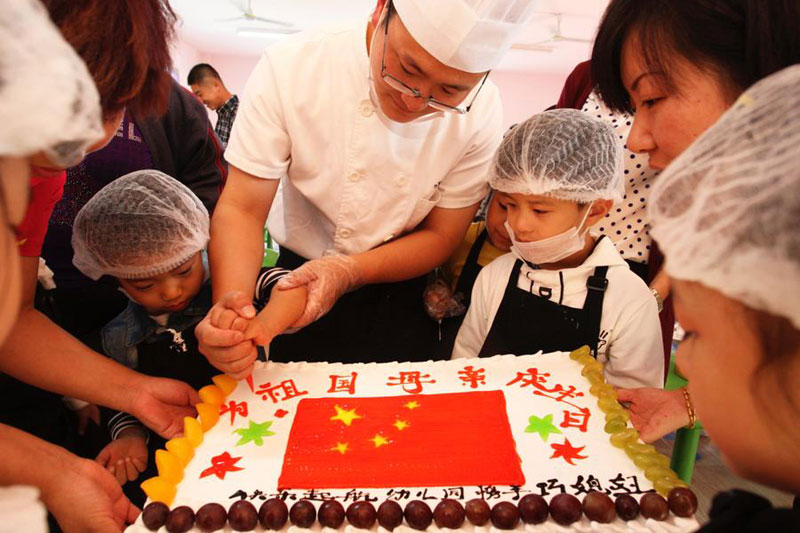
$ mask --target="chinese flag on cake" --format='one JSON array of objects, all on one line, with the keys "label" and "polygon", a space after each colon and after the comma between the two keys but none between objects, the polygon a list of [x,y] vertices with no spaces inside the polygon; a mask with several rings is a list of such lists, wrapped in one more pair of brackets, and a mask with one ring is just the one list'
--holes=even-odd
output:
[{"label": "chinese flag on cake", "polygon": [[524,480],[506,412],[505,398],[501,391],[364,398],[325,398],[301,400],[291,429],[279,482],[279,489],[371,488],[482,485],[524,485]]}]

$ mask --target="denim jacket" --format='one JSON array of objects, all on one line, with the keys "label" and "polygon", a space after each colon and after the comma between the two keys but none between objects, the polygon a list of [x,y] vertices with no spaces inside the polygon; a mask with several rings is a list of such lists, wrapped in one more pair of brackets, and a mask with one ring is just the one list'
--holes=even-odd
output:
[{"label": "denim jacket", "polygon": [[148,341],[170,330],[181,332],[193,327],[200,322],[210,309],[212,305],[210,280],[206,280],[202,286],[200,291],[184,310],[170,314],[166,326],[159,325],[149,316],[144,308],[131,300],[125,310],[105,326],[101,332],[102,347],[105,353],[118,362],[132,368],[138,368],[138,352],[137,347],[140,343]]}]

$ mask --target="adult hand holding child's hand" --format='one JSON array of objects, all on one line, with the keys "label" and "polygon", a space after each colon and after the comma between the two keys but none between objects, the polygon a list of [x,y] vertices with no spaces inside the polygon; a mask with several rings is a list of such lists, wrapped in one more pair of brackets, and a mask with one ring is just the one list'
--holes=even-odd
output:
[{"label": "adult hand holding child's hand", "polygon": [[252,304],[252,297],[240,291],[232,291],[222,296],[196,328],[195,332],[200,352],[204,354],[212,365],[235,379],[245,378],[251,373],[257,354],[254,342],[246,338],[244,333],[250,323],[256,316],[256,311]]},{"label": "adult hand holding child's hand", "polygon": [[307,297],[303,314],[292,326],[296,328],[302,328],[324,316],[342,295],[358,288],[364,284],[364,275],[361,268],[356,260],[349,256],[341,254],[332,254],[308,261],[278,282],[276,288],[284,291],[307,286]]}]

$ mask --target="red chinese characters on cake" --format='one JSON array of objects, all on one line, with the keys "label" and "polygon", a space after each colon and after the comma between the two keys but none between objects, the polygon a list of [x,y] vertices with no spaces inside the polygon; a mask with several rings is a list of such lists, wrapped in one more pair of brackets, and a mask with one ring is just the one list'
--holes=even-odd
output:
[{"label": "red chinese characters on cake", "polygon": [[[523,485],[525,481],[507,417],[503,391],[475,391],[462,393],[364,398],[310,398],[299,401],[289,438],[278,484],[280,489],[374,488],[485,485]],[[485,460],[491,454],[492,461]]]},{"label": "red chinese characters on cake", "polygon": [[232,400],[225,404],[220,405],[220,416],[230,413],[231,425],[233,425],[235,418],[237,414],[243,417],[248,417],[248,406],[246,401],[238,402]]},{"label": "red chinese characters on cake", "polygon": [[275,403],[292,399],[309,393],[306,391],[300,390],[291,378],[274,385],[269,382],[260,385],[258,389],[254,391],[256,395],[261,395],[263,400],[269,400]]}]

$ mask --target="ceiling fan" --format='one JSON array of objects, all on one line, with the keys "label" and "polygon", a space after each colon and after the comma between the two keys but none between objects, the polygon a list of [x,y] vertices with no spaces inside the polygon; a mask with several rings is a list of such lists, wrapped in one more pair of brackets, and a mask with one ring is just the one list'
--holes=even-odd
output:
[{"label": "ceiling fan", "polygon": [[242,28],[239,30],[257,34],[268,34],[272,33],[283,34],[295,33],[302,30],[295,27],[292,23],[281,20],[259,16],[254,13],[252,6],[252,0],[247,0],[243,7],[238,3],[231,1],[231,4],[235,5],[241,12],[238,16],[224,19],[218,19],[219,22],[251,22],[267,24],[271,26],[261,26]]},{"label": "ceiling fan", "polygon": [[547,39],[534,43],[516,43],[511,47],[512,49],[529,51],[552,52],[554,48],[553,44],[561,42],[592,43],[592,39],[579,38],[564,36],[561,32],[561,27],[562,13],[551,13],[556,19],[556,27],[554,33]]}]

